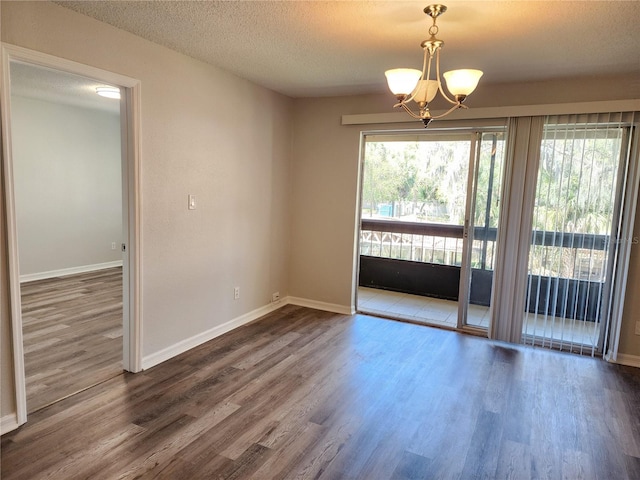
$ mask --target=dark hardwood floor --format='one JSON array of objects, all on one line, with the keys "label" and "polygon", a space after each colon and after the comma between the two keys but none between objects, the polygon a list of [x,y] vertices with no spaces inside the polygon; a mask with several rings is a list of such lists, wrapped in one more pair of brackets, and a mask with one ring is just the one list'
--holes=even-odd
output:
[{"label": "dark hardwood floor", "polygon": [[339,315],[289,305],[258,321],[242,327],[140,374],[123,374],[35,413],[25,426],[2,437],[1,469],[2,479],[286,479],[472,479],[477,478],[640,479],[640,370],[606,363],[600,360],[528,347],[513,346],[448,331],[360,315]]},{"label": "dark hardwood floor", "polygon": [[122,268],[113,268],[97,271],[24,283],[21,286],[21,294],[27,402],[27,411],[31,412],[122,373]]}]

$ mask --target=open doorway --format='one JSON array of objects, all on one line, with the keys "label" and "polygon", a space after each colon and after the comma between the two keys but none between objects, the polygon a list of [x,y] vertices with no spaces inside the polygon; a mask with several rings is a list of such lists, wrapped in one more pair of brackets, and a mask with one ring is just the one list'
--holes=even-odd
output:
[{"label": "open doorway", "polygon": [[[78,315],[85,321],[84,333],[88,333],[91,318],[101,317],[98,330],[108,343],[118,345],[118,360],[107,359],[90,374],[79,368],[50,382],[58,387],[75,377],[83,377],[92,385],[124,370],[134,372],[141,371],[140,298],[140,198],[139,188],[140,152],[139,146],[140,82],[133,78],[19,47],[2,44],[3,81],[0,86],[3,142],[3,187],[6,204],[6,215],[11,327],[16,412],[14,425],[7,425],[7,431],[27,422],[27,412],[38,408],[37,403],[27,401],[27,373],[25,368],[30,350],[45,350],[45,344],[51,344],[56,355],[75,342],[68,341],[66,346],[56,337],[65,326],[50,324],[44,332],[27,331],[28,317],[44,303],[33,298],[47,289],[46,283],[62,277],[75,293],[61,294],[56,290],[49,296],[74,297],[76,304],[68,313],[49,313],[53,319]],[[75,265],[45,263],[28,273],[27,268],[37,258],[33,252],[24,258],[21,233],[26,227],[21,218],[21,205],[20,154],[15,154],[15,146],[20,144],[18,107],[10,108],[18,96],[29,97],[12,88],[20,83],[12,74],[19,76],[22,67],[28,82],[42,75],[48,79],[34,90],[41,91],[75,83],[74,101],[63,102],[61,98],[31,98],[23,101],[47,103],[60,107],[92,110],[96,101],[111,101],[112,129],[119,141],[115,149],[101,143],[99,149],[116,151],[110,173],[102,170],[89,181],[90,189],[78,181],[75,188],[68,187],[63,196],[73,201],[62,208],[62,215],[71,216],[83,208],[94,208],[93,214],[85,217],[78,230],[55,228],[69,218],[42,218],[38,221],[48,226],[46,233],[35,236],[37,244],[58,240],[58,247],[40,248],[50,255],[38,259],[47,262],[67,261],[76,254]],[[51,199],[54,194],[48,191],[56,176],[79,177],[90,172],[87,159],[99,156],[86,145],[80,155],[86,161],[62,168],[66,154],[51,155],[56,149],[73,142],[61,134],[39,137],[33,132],[26,134],[25,144],[30,148],[45,137],[50,148],[38,156],[50,159],[50,164],[42,167],[45,171],[31,171],[27,178],[39,178],[41,190],[31,188],[29,195]],[[66,118],[65,113],[49,111],[48,124],[61,123],[77,126],[88,120]],[[95,85],[112,87],[121,94],[121,99],[98,99]],[[118,227],[104,220],[99,209],[116,212]],[[101,259],[91,256],[87,250],[95,245],[110,257]],[[45,341],[38,347],[30,347],[27,335],[44,337]],[[91,385],[75,386],[53,397],[66,397]],[[98,235],[90,238],[89,247],[72,243],[91,232]],[[97,293],[94,299],[77,297],[80,291]],[[56,233],[74,247],[69,249],[55,237]],[[108,177],[113,180],[109,185],[111,197],[104,196]],[[82,348],[96,354],[101,350],[93,345]],[[83,354],[77,352],[67,357],[67,364]],[[36,117],[28,114],[26,124],[32,127]],[[53,208],[41,199],[40,210]],[[22,299],[32,295],[30,305],[23,305]],[[69,95],[59,91],[53,97]],[[96,129],[103,135],[104,124]],[[94,196],[86,200],[87,190]],[[35,289],[26,288],[30,282]],[[79,205],[87,201],[91,206]],[[84,314],[78,312],[88,306]],[[119,188],[119,199],[114,193]],[[53,398],[40,403],[51,403]],[[107,162],[103,157],[98,163]]]},{"label": "open doorway", "polygon": [[[32,412],[121,373],[122,361],[123,291],[122,286],[122,235],[123,213],[120,103],[117,97],[119,88],[85,77],[21,62],[11,62],[11,107],[14,200],[17,230],[21,293],[22,328],[24,349],[27,411]],[[115,99],[96,95],[96,88],[110,88]]]}]

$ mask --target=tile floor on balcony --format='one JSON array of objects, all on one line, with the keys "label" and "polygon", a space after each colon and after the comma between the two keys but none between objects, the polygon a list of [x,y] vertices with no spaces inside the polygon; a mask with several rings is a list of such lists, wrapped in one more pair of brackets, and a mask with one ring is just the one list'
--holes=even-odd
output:
[{"label": "tile floor on balcony", "polygon": [[[453,301],[421,296],[364,287],[358,287],[358,311],[415,322],[455,328],[457,323],[458,302]],[[488,328],[488,307],[473,305],[469,305],[467,324]]]},{"label": "tile floor on balcony", "polygon": [[[358,311],[375,315],[409,321],[452,328],[456,328],[458,302],[364,287],[358,287]],[[556,317],[548,317],[528,313],[525,317],[525,334],[534,335],[539,344],[544,339],[543,345],[559,348],[564,345],[583,345],[590,347],[597,344],[598,336],[598,325],[592,322],[566,320]],[[488,329],[489,319],[489,306],[469,305],[467,324]],[[525,343],[531,343],[530,339]]]},{"label": "tile floor on balcony", "polygon": [[531,344],[534,336],[538,344],[565,350],[566,347],[583,345],[589,348],[597,345],[599,336],[599,324],[592,322],[568,319],[564,319],[557,317],[545,316],[541,314],[526,313],[524,320],[524,333],[528,336],[524,343]]}]

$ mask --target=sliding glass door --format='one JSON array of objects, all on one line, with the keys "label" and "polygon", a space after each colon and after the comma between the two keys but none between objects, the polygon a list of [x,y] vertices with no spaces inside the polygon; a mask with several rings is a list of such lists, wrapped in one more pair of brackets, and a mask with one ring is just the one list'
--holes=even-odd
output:
[{"label": "sliding glass door", "polygon": [[455,328],[489,328],[489,338],[588,353],[616,354],[625,295],[630,248],[637,239],[631,238],[640,178],[638,123],[633,113],[521,117],[508,119],[508,127],[491,129],[377,133],[364,136],[363,150],[358,310],[385,316]]},{"label": "sliding glass door", "polygon": [[425,133],[418,134],[394,133],[365,136],[363,157],[358,310],[401,319],[457,328],[468,324],[480,327],[488,326],[493,264],[500,199],[504,150],[503,132],[499,131],[469,132],[460,134]]}]

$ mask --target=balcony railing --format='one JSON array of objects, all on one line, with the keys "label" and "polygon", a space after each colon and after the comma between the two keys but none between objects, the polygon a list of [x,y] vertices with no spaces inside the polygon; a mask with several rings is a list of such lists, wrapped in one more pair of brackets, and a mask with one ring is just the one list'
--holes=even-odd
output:
[{"label": "balcony railing", "polygon": [[[389,258],[445,265],[460,266],[462,262],[463,226],[454,225],[395,221],[391,220],[363,219],[361,231],[361,255]],[[476,268],[493,270],[494,255],[497,229],[476,227],[474,231],[474,241],[472,257],[472,265]]]},{"label": "balcony railing", "polygon": [[[464,231],[463,226],[373,219],[362,219],[361,226],[360,251],[361,258],[360,285],[442,298],[457,299]],[[584,295],[586,303],[584,307],[575,304],[576,314],[586,319],[593,319],[596,307],[595,303],[601,294],[606,272],[606,254],[610,241],[607,235],[534,231],[532,235],[532,252],[530,264],[530,283],[533,290],[544,293],[529,299],[529,311],[537,311],[550,295],[561,297],[565,295]],[[471,288],[471,303],[488,305],[490,300],[492,273],[494,268],[497,228],[475,227],[473,233],[473,242],[471,256],[472,279]]]},{"label": "balcony railing", "polygon": [[[464,231],[462,226],[430,223],[405,222],[392,220],[362,219],[361,225],[360,254],[364,255],[445,265],[460,266],[462,261],[462,240]],[[582,280],[603,281],[605,273],[604,265],[610,237],[606,235],[556,232],[535,230],[532,235],[532,246],[537,248],[533,263],[538,256],[541,263],[550,264],[549,259],[564,253],[572,264],[568,270],[565,266],[560,276]],[[471,267],[486,270],[494,270],[497,229],[488,227],[474,227]],[[531,265],[532,274],[544,274],[545,267]],[[559,264],[559,258],[554,262]]]}]

